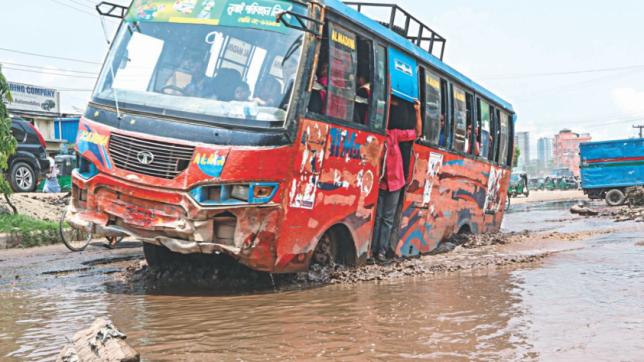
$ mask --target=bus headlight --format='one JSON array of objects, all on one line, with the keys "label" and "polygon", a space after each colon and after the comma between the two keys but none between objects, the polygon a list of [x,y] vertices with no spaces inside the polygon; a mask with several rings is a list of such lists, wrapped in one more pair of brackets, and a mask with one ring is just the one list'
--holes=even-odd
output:
[{"label": "bus headlight", "polygon": [[245,201],[249,201],[249,194],[250,186],[248,185],[233,185],[230,193],[231,197],[240,200]]},{"label": "bus headlight", "polygon": [[234,205],[253,204],[255,205],[268,203],[276,194],[279,186],[278,183],[255,182],[247,184],[235,184],[198,186],[190,191],[191,197],[199,204],[205,206],[217,206]]},{"label": "bus headlight", "polygon": [[83,179],[87,180],[95,176],[99,173],[97,168],[93,163],[93,162],[89,160],[84,157],[80,156],[79,159],[79,166],[77,169],[78,173]]}]

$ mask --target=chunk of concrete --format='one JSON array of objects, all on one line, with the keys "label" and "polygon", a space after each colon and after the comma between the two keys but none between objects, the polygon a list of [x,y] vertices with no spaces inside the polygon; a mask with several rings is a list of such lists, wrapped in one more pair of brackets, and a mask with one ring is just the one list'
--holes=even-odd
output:
[{"label": "chunk of concrete", "polygon": [[140,361],[140,354],[125,342],[126,335],[122,333],[115,327],[111,321],[104,318],[97,318],[89,328],[80,331],[75,334],[71,343],[65,346],[58,355],[57,362],[86,362],[93,361],[128,362],[136,362]]}]

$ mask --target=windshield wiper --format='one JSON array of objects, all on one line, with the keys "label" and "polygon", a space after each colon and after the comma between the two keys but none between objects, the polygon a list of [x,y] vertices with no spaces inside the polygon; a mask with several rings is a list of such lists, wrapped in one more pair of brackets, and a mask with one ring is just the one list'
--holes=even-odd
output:
[{"label": "windshield wiper", "polygon": [[282,63],[282,67],[286,62],[292,55],[296,53],[297,50],[301,47],[302,43],[302,35],[300,35],[291,45],[287,50],[283,58]]}]

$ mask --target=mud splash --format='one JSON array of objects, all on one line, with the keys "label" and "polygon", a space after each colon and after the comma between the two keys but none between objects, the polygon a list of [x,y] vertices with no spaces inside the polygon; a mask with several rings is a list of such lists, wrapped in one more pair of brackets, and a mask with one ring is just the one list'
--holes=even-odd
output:
[{"label": "mud splash", "polygon": [[[512,265],[536,262],[559,251],[574,248],[569,242],[581,240],[594,236],[610,233],[612,230],[601,230],[565,233],[559,232],[548,232],[534,233],[527,231],[473,235],[460,235],[442,243],[437,254],[408,259],[396,259],[386,263],[370,264],[355,268],[348,268],[340,265],[326,266],[313,266],[309,272],[285,275],[271,274],[253,271],[223,256],[209,258],[201,256],[196,259],[186,258],[163,268],[151,268],[143,261],[129,265],[125,272],[117,273],[111,287],[126,291],[141,291],[162,293],[166,291],[181,291],[219,293],[243,293],[291,290],[333,284],[350,284],[369,281],[380,281],[481,269],[506,267]],[[546,244],[560,244],[556,248],[546,247]]]}]

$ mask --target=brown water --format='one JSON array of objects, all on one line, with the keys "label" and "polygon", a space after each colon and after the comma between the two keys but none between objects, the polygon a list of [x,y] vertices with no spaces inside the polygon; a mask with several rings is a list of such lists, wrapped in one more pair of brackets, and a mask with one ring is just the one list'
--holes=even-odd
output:
[{"label": "brown water", "polygon": [[[0,359],[19,360],[49,360],[55,357],[68,336],[100,316],[110,316],[145,360],[306,360],[315,358],[400,360],[405,359],[496,360],[644,360],[644,247],[634,245],[643,240],[644,228],[642,232],[614,233],[585,241],[586,248],[556,255],[537,265],[509,270],[463,273],[440,277],[404,279],[394,283],[366,283],[348,286],[334,286],[277,293],[224,296],[187,296],[165,291],[164,295],[126,294],[104,282],[109,276],[68,274],[50,278],[45,282],[0,284]],[[515,228],[525,218],[556,218],[564,214],[554,209],[508,215],[508,220]],[[588,221],[586,226],[593,228],[599,221]],[[553,225],[558,228],[571,226]]]}]

